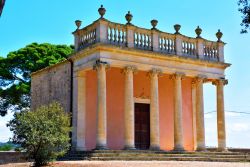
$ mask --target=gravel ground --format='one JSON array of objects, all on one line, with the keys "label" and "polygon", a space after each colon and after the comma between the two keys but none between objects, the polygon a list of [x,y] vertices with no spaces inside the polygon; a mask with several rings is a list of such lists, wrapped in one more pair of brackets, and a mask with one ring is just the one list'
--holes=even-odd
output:
[{"label": "gravel ground", "polygon": [[[235,163],[229,162],[207,162],[187,161],[62,161],[58,162],[54,162],[48,166],[61,167],[212,167],[250,167],[250,163],[238,163],[240,162]],[[0,167],[28,167],[32,165],[31,163],[11,163],[13,164],[8,164],[0,165]]]}]

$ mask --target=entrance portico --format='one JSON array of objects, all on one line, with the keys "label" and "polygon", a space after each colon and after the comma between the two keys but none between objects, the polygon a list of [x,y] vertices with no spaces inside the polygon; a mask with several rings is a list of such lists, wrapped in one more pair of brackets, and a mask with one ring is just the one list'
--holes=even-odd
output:
[{"label": "entrance portico", "polygon": [[[144,72],[139,64],[125,65],[119,68],[116,64],[112,68],[112,61],[103,61],[99,60],[93,63],[95,71],[89,68],[85,70],[77,70],[85,73],[86,79],[86,87],[90,88],[86,92],[86,112],[93,111],[86,116],[86,123],[85,150],[98,149],[140,149],[189,151],[194,150],[201,151],[205,151],[205,139],[203,97],[203,91],[202,87],[204,82],[212,82],[217,85],[225,80],[222,79],[212,80],[204,75],[196,75],[192,76],[187,72],[182,71],[173,73],[166,73],[164,68],[153,68]],[[106,106],[106,111],[99,115],[98,105]],[[225,143],[220,134],[220,147],[225,149]],[[140,113],[140,104],[148,104],[148,112],[142,107]],[[99,100],[98,92],[105,92],[101,94],[107,100]],[[105,67],[102,73],[98,73],[96,66],[101,67]],[[196,88],[196,94],[192,93],[193,84]],[[221,135],[226,130],[218,127]],[[193,120],[193,110],[194,106],[196,119]],[[102,137],[100,141],[98,133],[102,131]],[[218,92],[222,90],[222,84],[220,84]],[[193,121],[196,124],[196,129],[193,128]],[[220,100],[217,107],[222,107]],[[98,85],[101,83],[106,83],[106,86]],[[198,145],[195,147],[195,141]],[[141,121],[137,119],[141,117]]]}]

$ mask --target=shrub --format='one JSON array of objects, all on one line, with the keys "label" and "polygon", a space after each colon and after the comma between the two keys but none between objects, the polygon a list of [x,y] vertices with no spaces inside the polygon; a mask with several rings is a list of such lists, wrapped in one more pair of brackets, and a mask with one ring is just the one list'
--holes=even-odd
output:
[{"label": "shrub", "polygon": [[21,146],[28,154],[28,158],[34,159],[35,163],[35,166],[40,166],[44,165],[60,156],[64,155],[67,151],[70,145],[69,143],[70,137],[69,139],[70,125],[70,118],[69,114],[65,113],[62,107],[58,103],[54,102],[47,106],[43,106],[33,111],[24,111],[19,113],[15,113],[13,119],[8,124],[12,132],[13,130],[14,135],[12,139],[15,144],[21,144]]}]

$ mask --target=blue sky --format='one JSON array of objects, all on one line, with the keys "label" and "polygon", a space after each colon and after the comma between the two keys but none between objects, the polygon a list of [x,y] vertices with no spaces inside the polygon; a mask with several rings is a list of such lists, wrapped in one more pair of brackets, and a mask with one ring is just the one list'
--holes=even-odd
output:
[{"label": "blue sky", "polygon": [[[230,111],[245,112],[250,113],[250,77],[249,73],[250,51],[250,34],[240,35],[240,28],[241,16],[238,11],[237,0],[190,0],[186,1],[182,0],[169,1],[165,0],[145,0],[141,1],[129,0],[90,0],[92,1],[76,0],[72,1],[66,0],[31,0],[15,1],[7,0],[0,22],[0,56],[6,56],[8,52],[16,50],[30,43],[35,42],[41,43],[46,42],[57,44],[73,44],[73,37],[71,33],[76,28],[74,22],[77,18],[83,21],[83,26],[90,24],[99,17],[97,10],[102,3],[107,11],[105,17],[114,22],[125,23],[124,15],[130,10],[134,17],[132,23],[140,27],[151,28],[150,23],[151,18],[159,21],[157,28],[163,31],[170,32],[174,32],[173,25],[177,23],[182,25],[181,33],[188,36],[195,37],[194,29],[199,25],[203,30],[202,37],[212,40],[216,40],[215,34],[219,28],[224,34],[222,40],[228,44],[225,47],[225,61],[233,64],[226,72],[226,77],[230,82],[225,88],[225,107],[226,111],[227,145],[230,147],[250,147],[250,114],[242,114],[230,112]],[[206,142],[208,146],[217,146],[216,117],[216,113],[205,114],[206,138]],[[216,103],[215,87],[211,84],[204,84],[204,91],[205,113],[216,110]],[[6,141],[12,135],[4,125],[12,117],[10,113],[7,117],[0,118],[0,141]]]}]

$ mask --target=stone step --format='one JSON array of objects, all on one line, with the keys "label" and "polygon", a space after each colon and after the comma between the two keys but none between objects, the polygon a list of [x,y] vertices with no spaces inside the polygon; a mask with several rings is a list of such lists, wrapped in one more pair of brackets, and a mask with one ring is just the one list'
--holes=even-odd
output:
[{"label": "stone step", "polygon": [[171,160],[182,161],[212,161],[233,162],[246,162],[246,161],[250,162],[250,153],[244,152],[245,153],[239,152],[178,152],[168,151],[170,152],[162,151],[140,150],[105,150],[95,150],[93,151],[81,151],[69,152],[65,157],[58,159],[61,160],[108,160],[143,160],[156,160],[163,161],[161,160],[167,161]]},{"label": "stone step", "polygon": [[154,160],[159,161],[210,161],[227,162],[244,162],[248,161],[244,158],[218,158],[200,157],[91,157],[91,158],[87,160],[98,160],[105,161],[116,160],[120,160],[125,161],[123,160],[130,161],[138,161],[136,160],[150,161]]},{"label": "stone step", "polygon": [[247,153],[235,152],[182,152],[164,151],[160,151],[140,150],[127,151],[127,150],[97,150],[93,151],[89,151],[83,152],[85,151],[70,152],[69,154],[79,155],[86,154],[86,155],[96,153],[103,153],[101,154],[108,153],[112,153],[116,154],[121,153],[137,153],[141,154],[146,153],[146,154],[150,153],[155,154],[197,154],[214,155],[240,155],[245,154]]},{"label": "stone step", "polygon": [[243,154],[238,154],[234,155],[234,154],[229,155],[221,154],[210,155],[204,154],[163,154],[161,153],[157,154],[147,153],[149,154],[143,153],[109,153],[94,153],[90,154],[72,154],[68,156],[71,157],[132,157],[136,156],[143,157],[153,157],[157,155],[159,157],[213,157],[228,158],[226,157],[233,158],[244,158],[247,156]]}]

